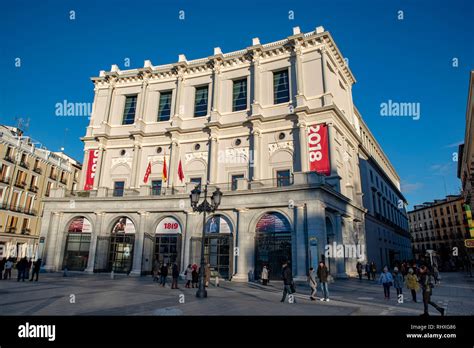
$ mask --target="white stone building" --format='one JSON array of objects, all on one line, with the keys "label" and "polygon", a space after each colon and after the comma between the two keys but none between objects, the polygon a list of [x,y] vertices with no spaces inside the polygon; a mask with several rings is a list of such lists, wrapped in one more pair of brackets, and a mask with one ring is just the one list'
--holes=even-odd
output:
[{"label": "white stone building", "polygon": [[[225,54],[218,48],[207,58],[191,60],[180,54],[178,63],[156,66],[146,60],[143,68],[122,71],[114,64],[111,70],[93,78],[95,95],[90,124],[83,139],[85,154],[81,186],[86,190],[73,195],[64,190],[56,190],[54,197],[46,200],[42,231],[45,240],[43,255],[47,270],[55,271],[85,262],[84,272],[113,271],[140,275],[150,271],[155,258],[163,262],[177,262],[182,270],[189,264],[199,263],[203,218],[190,208],[189,192],[198,183],[208,183],[210,193],[218,186],[224,194],[219,210],[206,221],[206,259],[221,277],[236,280],[247,280],[249,271],[259,275],[264,264],[270,265],[273,278],[279,278],[282,259],[289,258],[296,277],[305,278],[309,266],[317,266],[318,260],[325,257],[333,275],[342,276],[355,272],[356,257],[326,258],[324,254],[326,244],[366,245],[366,239],[359,158],[364,143],[361,132],[362,121],[353,104],[351,90],[355,79],[330,34],[321,27],[304,34],[296,27],[288,38],[263,45],[255,37],[250,47]],[[380,148],[381,157],[375,158],[394,180],[399,180]],[[179,180],[178,165],[181,160],[185,180]],[[169,179],[165,183],[162,175],[165,160]],[[151,168],[148,183],[143,182],[149,164]]]}]

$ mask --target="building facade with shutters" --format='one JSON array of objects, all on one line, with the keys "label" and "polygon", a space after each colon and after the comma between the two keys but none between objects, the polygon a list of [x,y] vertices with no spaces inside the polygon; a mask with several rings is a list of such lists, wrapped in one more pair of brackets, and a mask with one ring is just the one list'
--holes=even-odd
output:
[{"label": "building facade with shutters", "polygon": [[0,125],[0,258],[4,257],[17,259],[22,257],[35,258],[37,255],[41,223],[41,218],[43,214],[43,199],[49,196],[54,188],[63,187],[69,191],[77,190],[80,177],[81,164],[62,153],[49,151],[29,137],[23,135],[18,128]]},{"label": "building facade with shutters", "polygon": [[[222,278],[247,281],[250,273],[259,276],[263,265],[268,265],[274,278],[279,279],[282,261],[289,259],[295,276],[305,280],[308,268],[325,258],[333,275],[342,277],[355,272],[357,260],[364,262],[366,244],[365,217],[360,172],[360,156],[372,157],[371,150],[361,155],[363,122],[353,103],[351,90],[355,79],[330,34],[321,27],[304,34],[296,26],[292,35],[280,41],[263,44],[255,37],[250,46],[239,51],[224,53],[216,47],[212,56],[190,61],[182,54],[176,63],[157,66],[146,60],[142,68],[121,71],[116,65],[93,78],[95,95],[90,123],[84,137],[84,169],[80,185],[83,190],[74,194],[59,188],[47,202],[41,231],[46,240],[42,250],[47,270],[57,271],[65,267],[87,272],[114,271],[137,275],[150,273],[154,259],[164,263],[177,263],[182,271],[191,263],[199,264],[203,225],[205,224],[205,259]],[[217,187],[224,193],[219,209],[203,223],[201,215],[192,211],[189,198],[190,189],[206,183],[210,193]],[[326,245],[362,246],[362,255],[325,254]],[[375,159],[394,181],[400,180],[376,142],[374,147],[379,154]],[[180,162],[184,179],[178,172]],[[163,173],[166,162],[166,178]]]}]

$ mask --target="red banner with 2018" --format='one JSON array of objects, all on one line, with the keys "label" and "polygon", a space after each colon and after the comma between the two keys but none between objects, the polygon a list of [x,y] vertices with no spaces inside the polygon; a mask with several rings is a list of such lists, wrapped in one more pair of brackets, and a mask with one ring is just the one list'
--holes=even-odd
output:
[{"label": "red banner with 2018", "polygon": [[330,165],[328,143],[328,130],[326,124],[320,124],[318,125],[314,125],[309,127],[308,132],[308,140],[309,162],[309,170],[325,175],[330,175]]},{"label": "red banner with 2018", "polygon": [[84,190],[90,190],[93,188],[94,180],[96,172],[99,153],[99,150],[89,150],[89,156],[86,174],[85,182],[84,186]]}]

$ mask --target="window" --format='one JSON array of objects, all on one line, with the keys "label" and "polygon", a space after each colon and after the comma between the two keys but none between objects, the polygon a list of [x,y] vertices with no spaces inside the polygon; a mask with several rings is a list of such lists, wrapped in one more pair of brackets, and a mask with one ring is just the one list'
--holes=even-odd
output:
[{"label": "window", "polygon": [[133,95],[131,96],[126,96],[126,98],[123,116],[122,125],[126,125],[133,124],[135,119],[136,106],[137,102],[137,95]]},{"label": "window", "polygon": [[118,181],[114,182],[114,187],[113,196],[118,197],[120,197],[124,195],[124,181]]},{"label": "window", "polygon": [[444,211],[442,207],[440,207],[440,215],[444,215]]},{"label": "window", "polygon": [[288,74],[288,70],[284,70],[282,71],[275,72],[273,73],[274,83],[274,104],[278,104],[288,102],[289,100],[289,87]]},{"label": "window", "polygon": [[46,198],[47,197],[49,197],[51,188],[52,188],[52,184],[53,183],[49,182],[48,181],[45,193]]},{"label": "window", "polygon": [[200,177],[196,177],[194,178],[190,178],[190,182],[194,184],[194,186],[201,186],[202,179]]},{"label": "window", "polygon": [[161,92],[160,95],[159,104],[158,117],[158,121],[167,121],[170,119],[171,105],[172,92],[170,91],[166,91],[168,92]]},{"label": "window", "polygon": [[233,103],[232,105],[234,113],[236,111],[245,110],[247,107],[247,79],[245,78],[246,79],[242,79],[234,81],[233,82]]},{"label": "window", "polygon": [[238,180],[244,178],[244,175],[242,174],[238,174],[236,175],[232,175],[231,180],[231,190],[233,191],[237,190]]},{"label": "window", "polygon": [[373,173],[370,169],[370,181],[373,182]]},{"label": "window", "polygon": [[204,86],[200,87],[196,87],[195,92],[195,109],[194,116],[197,117],[201,117],[207,115],[208,111],[208,86]]},{"label": "window", "polygon": [[455,206],[454,204],[453,209],[454,213],[457,213],[458,212],[456,204]]},{"label": "window", "polygon": [[277,171],[277,187],[285,186],[289,186],[290,184],[290,170],[279,170],[281,171]]},{"label": "window", "polygon": [[450,214],[450,209],[448,205],[446,208],[447,214]]},{"label": "window", "polygon": [[160,180],[153,180],[152,183],[152,195],[161,195],[162,181]]},{"label": "window", "polygon": [[6,231],[8,233],[15,233],[18,221],[18,217],[12,216],[11,215],[8,219],[8,221]]}]

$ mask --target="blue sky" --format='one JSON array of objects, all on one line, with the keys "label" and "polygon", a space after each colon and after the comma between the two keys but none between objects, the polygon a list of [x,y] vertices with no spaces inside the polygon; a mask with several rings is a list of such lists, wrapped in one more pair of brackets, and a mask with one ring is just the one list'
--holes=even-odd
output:
[{"label": "blue sky", "polygon": [[[64,100],[72,102],[92,102],[93,86],[89,78],[115,64],[124,69],[125,58],[129,59],[131,68],[143,66],[143,61],[148,58],[156,65],[177,61],[178,54],[183,53],[190,59],[212,56],[213,47],[220,46],[225,53],[250,46],[252,37],[259,37],[262,43],[278,40],[291,34],[292,27],[299,26],[304,33],[321,25],[330,31],[358,81],[353,87],[354,102],[401,177],[405,194],[411,205],[458,192],[460,187],[453,155],[464,136],[469,71],[474,68],[473,25],[474,1],[402,0],[381,1],[345,0],[321,1],[209,1],[187,0],[161,1],[125,1],[60,0],[20,1],[0,4],[0,72],[3,80],[0,86],[0,123],[13,124],[16,117],[30,118],[29,135],[56,151],[63,145],[67,153],[82,161],[83,153],[81,138],[88,123],[87,117],[55,117],[55,104]],[[379,104],[389,101],[420,103],[421,116],[418,122],[408,117],[381,117]],[[179,10],[184,10],[185,20],[178,20]],[[21,67],[15,67],[16,58],[21,58]],[[399,10],[403,11],[403,20],[397,19]],[[70,11],[75,11],[75,19],[70,21]],[[453,58],[458,58],[458,67],[453,67]],[[289,19],[289,11],[294,11],[294,20]]]}]

